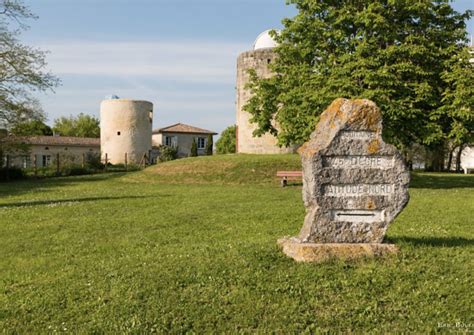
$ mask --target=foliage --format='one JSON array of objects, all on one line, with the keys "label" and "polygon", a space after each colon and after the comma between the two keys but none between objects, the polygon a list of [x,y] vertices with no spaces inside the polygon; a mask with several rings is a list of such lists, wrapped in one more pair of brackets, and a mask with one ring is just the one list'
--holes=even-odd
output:
[{"label": "foliage", "polygon": [[290,4],[295,4],[299,13],[293,18],[284,20],[284,29],[275,38],[280,44],[275,50],[278,57],[270,66],[276,75],[267,79],[258,79],[255,70],[251,72],[252,81],[249,87],[255,94],[244,108],[252,115],[251,121],[257,124],[258,128],[255,132],[257,136],[267,132],[276,134],[280,145],[300,144],[308,139],[321,112],[337,97],[372,99],[383,111],[385,137],[400,147],[416,142],[435,147],[442,144],[449,129],[456,127],[440,109],[443,105],[442,97],[448,86],[442,75],[450,71],[448,60],[463,48],[459,41],[466,41],[465,20],[472,16],[470,11],[460,14],[453,10],[447,1],[434,2],[430,0],[414,1],[376,1],[290,0]]},{"label": "foliage", "polygon": [[193,139],[190,152],[190,157],[197,157],[198,155],[198,151],[196,141],[194,137]]},{"label": "foliage", "polygon": [[209,155],[213,155],[213,135],[209,134],[207,138],[206,149],[206,155],[211,156]]},{"label": "foliage", "polygon": [[11,134],[19,136],[49,136],[53,135],[52,129],[41,120],[31,120],[21,123],[16,123],[10,131]]},{"label": "foliage", "polygon": [[440,112],[437,116],[437,120],[445,120],[446,125],[444,130],[448,138],[453,144],[455,148],[471,141],[474,129],[474,75],[473,64],[469,63],[470,58],[474,58],[474,55],[470,55],[468,47],[464,47],[460,52],[455,54],[448,62],[447,70],[443,73],[442,78],[448,85],[447,89],[443,92],[443,101],[444,105],[440,108]]},{"label": "foliage", "polygon": [[53,130],[63,136],[81,137],[85,137],[96,138],[100,137],[100,120],[96,117],[81,113],[78,116],[62,117],[54,121]]},{"label": "foliage", "polygon": [[25,20],[36,18],[20,0],[0,0],[0,128],[10,128],[18,123],[33,120],[44,120],[44,114],[37,100],[30,95],[29,91],[46,91],[51,90],[59,84],[59,80],[46,70],[45,52],[22,44],[19,40],[20,33],[27,28]]},{"label": "foliage", "polygon": [[219,154],[224,154],[235,153],[236,151],[236,125],[232,125],[232,126],[227,127],[221,134],[220,138],[217,140],[216,145],[216,153]]},{"label": "foliage", "polygon": [[[278,181],[255,185],[254,176],[266,176],[268,166],[294,164],[299,156],[226,155],[177,160],[149,168],[142,172],[123,175],[119,173],[7,183],[0,187],[0,266],[1,300],[0,329],[7,333],[35,334],[45,332],[96,333],[315,333],[439,333],[452,331],[445,324],[472,324],[472,251],[474,196],[474,177],[443,174],[415,174],[410,192],[411,201],[388,231],[388,240],[400,246],[400,253],[393,257],[321,264],[299,264],[286,257],[275,245],[278,238],[297,234],[305,216],[300,187],[280,188]],[[180,181],[179,173],[189,162],[208,161],[209,176],[216,169],[233,163],[234,177],[249,174],[247,183],[240,185],[229,179],[228,184],[202,183],[200,174],[195,176],[196,184]],[[175,168],[175,184],[169,184],[162,174],[153,176],[152,170],[162,165]]]},{"label": "foliage", "polygon": [[159,154],[158,158],[159,162],[164,162],[174,160],[178,158],[178,147],[169,146],[163,145],[158,146]]},{"label": "foliage", "polygon": [[0,167],[0,181],[15,180],[21,179],[25,178],[25,174],[23,170],[19,168],[12,167],[8,168],[4,167]]},{"label": "foliage", "polygon": [[97,170],[101,170],[104,168],[104,164],[102,163],[100,153],[90,152],[88,152],[85,157],[85,166],[90,169]]}]

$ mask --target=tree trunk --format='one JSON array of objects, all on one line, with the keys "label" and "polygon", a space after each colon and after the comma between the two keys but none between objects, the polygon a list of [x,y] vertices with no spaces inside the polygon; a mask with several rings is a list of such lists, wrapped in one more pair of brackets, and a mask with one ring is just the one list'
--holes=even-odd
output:
[{"label": "tree trunk", "polygon": [[457,152],[456,159],[456,172],[460,172],[461,170],[461,155],[465,145],[465,143],[464,143],[459,146],[459,151]]}]

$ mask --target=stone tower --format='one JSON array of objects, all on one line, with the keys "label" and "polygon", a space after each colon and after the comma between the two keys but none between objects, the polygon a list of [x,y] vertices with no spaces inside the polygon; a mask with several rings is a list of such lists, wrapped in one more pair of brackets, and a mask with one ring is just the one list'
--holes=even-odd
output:
[{"label": "stone tower", "polygon": [[253,131],[257,128],[255,124],[250,123],[250,114],[244,111],[243,108],[251,97],[251,93],[245,87],[250,80],[248,72],[249,69],[255,69],[257,75],[263,78],[269,78],[272,74],[268,66],[276,57],[273,49],[276,45],[276,43],[269,34],[269,29],[258,36],[254,44],[253,50],[244,52],[240,54],[237,60],[236,111],[237,139],[237,153],[265,154],[272,154],[291,153],[295,151],[294,148],[280,148],[277,144],[276,138],[272,135],[267,133],[259,137],[253,137]]},{"label": "stone tower", "polygon": [[106,153],[108,162],[115,164],[125,163],[126,155],[128,162],[138,164],[142,162],[145,155],[149,159],[152,146],[153,103],[147,101],[120,99],[114,97],[102,101],[100,108],[101,148],[102,159],[105,160]]}]

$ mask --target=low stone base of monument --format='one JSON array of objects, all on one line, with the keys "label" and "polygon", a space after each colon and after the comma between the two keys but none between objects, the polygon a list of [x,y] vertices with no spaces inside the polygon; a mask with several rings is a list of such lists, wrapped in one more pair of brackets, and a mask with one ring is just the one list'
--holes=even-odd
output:
[{"label": "low stone base of monument", "polygon": [[321,263],[332,259],[351,260],[366,257],[378,257],[396,254],[399,250],[397,246],[392,244],[372,243],[306,243],[302,242],[296,237],[286,237],[278,240],[278,244],[286,255],[298,262],[310,262]]}]

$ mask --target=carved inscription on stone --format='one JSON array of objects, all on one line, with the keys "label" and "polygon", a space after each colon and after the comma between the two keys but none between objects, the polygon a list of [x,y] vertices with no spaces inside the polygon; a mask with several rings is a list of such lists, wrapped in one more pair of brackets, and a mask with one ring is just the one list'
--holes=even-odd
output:
[{"label": "carved inscription on stone", "polygon": [[395,185],[389,184],[347,184],[343,185],[324,185],[324,195],[329,196],[335,197],[368,196],[391,196],[394,192]]},{"label": "carved inscription on stone", "polygon": [[385,169],[392,168],[394,162],[393,157],[373,156],[323,156],[323,166],[333,168],[372,168]]},{"label": "carved inscription on stone", "polygon": [[373,102],[366,100],[356,100],[336,99],[322,115],[318,124],[309,141],[298,150],[302,158],[304,179],[303,198],[307,211],[305,222],[298,238],[302,242],[325,243],[378,243],[382,241],[388,226],[408,202],[408,189],[409,175],[402,157],[395,148],[382,140],[382,121],[380,111]]},{"label": "carved inscription on stone", "polygon": [[376,137],[376,133],[371,131],[344,131],[343,129],[339,135],[340,139],[343,140],[350,140],[354,139],[359,140],[368,140],[372,139]]}]

